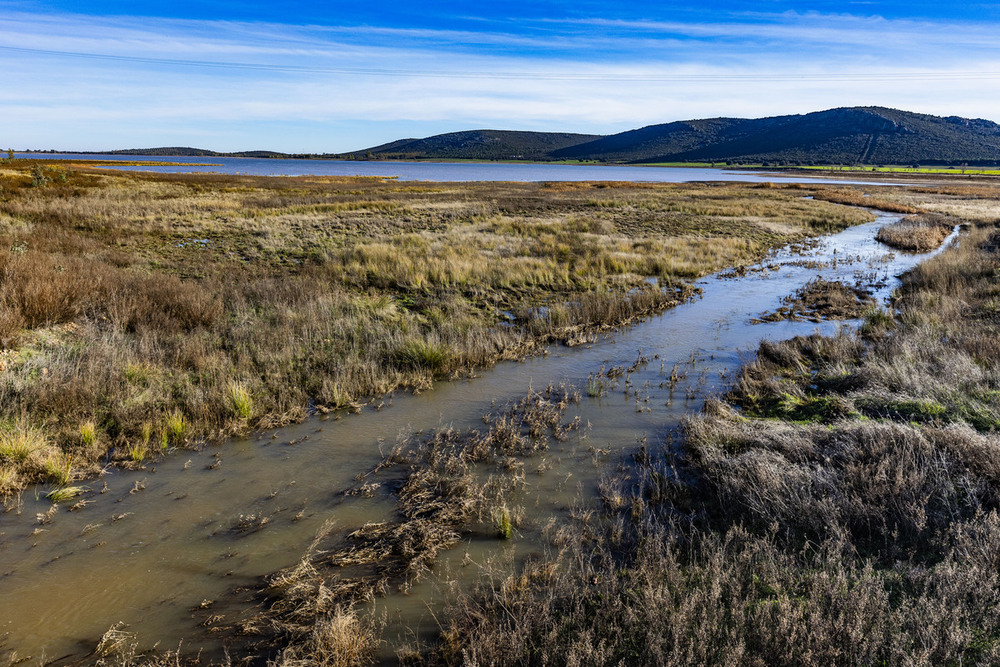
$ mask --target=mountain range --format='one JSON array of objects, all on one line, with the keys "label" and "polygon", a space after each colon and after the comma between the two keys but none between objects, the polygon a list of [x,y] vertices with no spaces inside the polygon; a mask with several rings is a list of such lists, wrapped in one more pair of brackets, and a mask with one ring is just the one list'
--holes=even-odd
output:
[{"label": "mountain range", "polygon": [[[333,155],[309,156],[345,159],[396,159],[419,160],[450,159],[552,161],[593,161],[605,163],[669,163],[673,162],[764,163],[777,166],[810,164],[849,165],[910,164],[933,165],[1000,165],[1000,125],[988,120],[933,116],[881,107],[846,107],[811,113],[754,119],[720,118],[682,121],[653,125],[612,135],[493,130],[475,130],[447,133],[419,139],[402,139],[366,149]],[[268,151],[222,154],[196,149],[136,149],[117,153],[197,156],[230,155],[250,157],[293,157]]]}]

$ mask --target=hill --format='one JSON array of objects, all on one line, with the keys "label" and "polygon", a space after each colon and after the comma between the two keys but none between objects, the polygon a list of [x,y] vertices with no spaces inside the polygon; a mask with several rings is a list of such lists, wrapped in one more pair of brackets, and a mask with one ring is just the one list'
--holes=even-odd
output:
[{"label": "hill", "polygon": [[340,156],[358,159],[371,158],[437,159],[444,158],[556,160],[591,160],[616,163],[711,162],[794,164],[1000,164],[1000,125],[987,120],[932,116],[880,107],[849,107],[811,113],[755,119],[723,118],[681,121],[656,125],[608,136],[481,130],[443,134],[421,139],[405,139]]},{"label": "hill", "polygon": [[105,151],[101,154],[143,156],[201,157],[239,157],[262,158],[293,157],[289,154],[272,151],[260,150],[236,152],[229,153],[189,147],[158,147],[160,148],[128,149]]},{"label": "hill", "polygon": [[860,165],[898,164],[945,165],[1000,165],[1000,125],[988,120],[933,116],[881,107],[846,107],[800,115],[789,115],[755,119],[719,118],[682,121],[653,125],[608,136],[566,133],[496,130],[474,130],[398,140],[366,149],[339,154],[290,154],[268,151],[224,153],[189,147],[172,147],[108,151],[113,154],[197,157],[240,157],[431,160],[436,159],[515,160],[542,161],[573,160],[613,163],[703,162],[742,163]]},{"label": "hill", "polygon": [[492,160],[551,160],[552,153],[598,139],[600,135],[493,130],[473,130],[437,135],[421,139],[402,139],[364,150],[347,153],[340,156],[352,159],[380,158],[389,159],[469,159]]}]

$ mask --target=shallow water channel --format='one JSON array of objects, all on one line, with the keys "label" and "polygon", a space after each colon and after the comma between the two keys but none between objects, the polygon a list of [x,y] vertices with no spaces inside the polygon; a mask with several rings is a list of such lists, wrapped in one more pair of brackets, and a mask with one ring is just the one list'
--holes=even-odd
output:
[{"label": "shallow water channel", "polygon": [[[545,355],[519,363],[505,363],[467,380],[440,383],[420,395],[397,395],[378,410],[371,406],[341,418],[313,418],[300,425],[197,451],[177,451],[139,471],[112,470],[87,484],[86,507],[70,512],[67,504],[41,520],[51,506],[42,487],[25,493],[20,506],[0,516],[0,648],[36,662],[83,658],[112,624],[125,622],[143,647],[177,648],[217,654],[221,647],[211,628],[211,614],[197,608],[205,601],[222,601],[233,588],[257,584],[261,576],[296,563],[325,522],[333,517],[339,531],[385,519],[394,510],[390,498],[347,498],[337,493],[355,483],[355,475],[372,467],[402,433],[445,426],[481,426],[483,414],[528,390],[564,381],[580,387],[583,397],[574,411],[590,427],[545,454],[546,473],[527,476],[529,513],[537,521],[566,514],[574,505],[594,499],[598,480],[643,437],[661,442],[685,414],[700,409],[704,397],[719,392],[764,337],[779,340],[802,334],[836,331],[837,323],[785,322],[750,324],[751,318],[781,306],[780,300],[817,276],[878,287],[876,294],[883,301],[897,284],[895,277],[929,256],[895,253],[873,239],[879,227],[900,217],[881,214],[878,220],[796,248],[785,248],[738,276],[719,274],[700,281],[701,297],[590,345],[573,348],[554,346]],[[377,603],[388,616],[386,656],[391,656],[395,646],[435,627],[434,614],[444,579],[431,577],[408,592]],[[507,541],[481,540],[454,549],[440,566],[443,571],[478,562],[503,548],[524,552],[537,548],[528,536]],[[587,395],[587,376],[605,367],[631,364],[641,354],[650,361],[630,375],[631,388],[612,389],[602,396]],[[242,523],[257,523],[266,518],[262,529],[247,533],[234,529]],[[235,611],[220,604],[211,609],[223,615]],[[675,370],[679,379],[672,388],[668,379]],[[475,567],[462,576],[476,578]]]}]

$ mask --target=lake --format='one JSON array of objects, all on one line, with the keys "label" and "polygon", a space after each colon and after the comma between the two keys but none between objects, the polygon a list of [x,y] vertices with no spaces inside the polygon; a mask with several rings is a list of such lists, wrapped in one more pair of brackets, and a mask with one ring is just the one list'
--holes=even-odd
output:
[{"label": "lake", "polygon": [[[800,175],[785,176],[769,173],[708,168],[519,163],[369,161],[157,156],[137,156],[94,154],[39,154],[17,153],[16,157],[30,159],[105,160],[159,162],[163,166],[132,166],[112,167],[120,170],[168,173],[216,173],[270,176],[368,176],[395,177],[403,181],[465,182],[474,181],[510,181],[529,182],[552,181],[611,181],[676,183],[698,181],[723,181],[789,183],[863,183],[871,185],[899,185],[895,184],[818,178]],[[178,163],[203,163],[204,166],[188,166]]]}]

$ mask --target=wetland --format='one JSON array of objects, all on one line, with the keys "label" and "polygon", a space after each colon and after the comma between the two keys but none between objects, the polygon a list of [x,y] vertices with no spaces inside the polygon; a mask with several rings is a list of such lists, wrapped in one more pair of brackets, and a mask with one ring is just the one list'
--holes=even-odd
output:
[{"label": "wetland", "polygon": [[[981,574],[995,509],[988,460],[997,426],[996,321],[995,191],[990,184],[904,188],[810,184],[403,183],[385,179],[122,174],[66,169],[38,186],[30,171],[4,166],[0,225],[3,236],[3,481],[8,511],[2,518],[4,646],[11,661],[124,664],[164,662],[318,664],[409,661],[483,664],[740,662],[795,646],[796,664],[855,664],[834,638],[865,621],[880,632],[871,649],[888,659],[992,656],[989,586],[970,599],[965,581]],[[751,322],[819,278],[869,294],[857,332],[830,321]],[[879,230],[917,213],[951,216],[939,249],[909,254],[876,241]],[[959,604],[961,618],[919,646],[896,641],[936,597]],[[859,464],[882,469],[915,460],[893,488],[863,487]],[[801,644],[804,619],[777,626],[782,617],[823,619]],[[845,620],[848,605],[870,616]],[[875,451],[854,443],[896,442]]]}]

